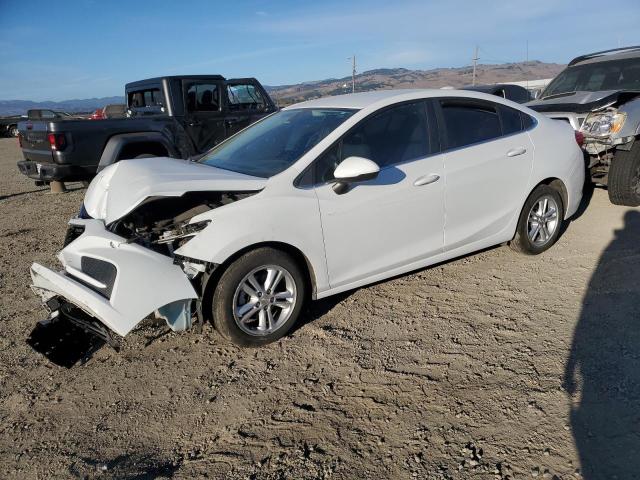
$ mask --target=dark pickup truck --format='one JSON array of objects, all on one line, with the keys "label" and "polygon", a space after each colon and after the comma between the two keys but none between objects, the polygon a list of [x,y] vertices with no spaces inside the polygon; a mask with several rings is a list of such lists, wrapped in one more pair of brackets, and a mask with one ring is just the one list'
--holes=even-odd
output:
[{"label": "dark pickup truck", "polygon": [[67,119],[19,122],[19,138],[24,160],[17,163],[22,173],[39,182],[88,180],[103,168],[119,160],[152,156],[166,156],[186,159],[203,152],[262,117],[275,111],[276,107],[261,84],[254,78],[228,80],[219,75],[193,75],[153,78],[126,84],[127,118],[90,121]]}]

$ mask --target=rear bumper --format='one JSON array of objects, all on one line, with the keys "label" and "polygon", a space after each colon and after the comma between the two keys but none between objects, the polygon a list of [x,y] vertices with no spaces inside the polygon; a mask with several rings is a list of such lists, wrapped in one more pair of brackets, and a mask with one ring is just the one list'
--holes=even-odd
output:
[{"label": "rear bumper", "polygon": [[32,179],[42,181],[77,181],[89,179],[95,175],[96,167],[84,167],[72,165],[61,165],[53,163],[42,163],[30,160],[17,161],[17,165],[21,173]]},{"label": "rear bumper", "polygon": [[32,288],[45,304],[56,297],[73,304],[120,336],[125,336],[146,317],[168,305],[175,304],[187,306],[197,295],[189,280],[180,268],[172,263],[172,259],[135,244],[125,243],[124,239],[107,231],[100,220],[82,220],[74,219],[71,223],[84,227],[84,232],[65,247],[58,256],[64,269],[60,271],[54,271],[36,263],[31,266]]}]

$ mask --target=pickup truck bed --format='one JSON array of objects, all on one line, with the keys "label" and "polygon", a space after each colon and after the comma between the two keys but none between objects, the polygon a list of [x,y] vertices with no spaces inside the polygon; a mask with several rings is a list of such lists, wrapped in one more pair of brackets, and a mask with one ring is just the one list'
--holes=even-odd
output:
[{"label": "pickup truck bed", "polygon": [[[69,181],[90,179],[96,173],[101,156],[109,139],[117,132],[119,135],[138,132],[151,132],[154,126],[145,118],[130,118],[95,121],[79,120],[68,120],[29,122],[20,125],[21,143],[24,160],[17,163],[21,172],[31,178],[42,181],[63,180]],[[53,149],[49,140],[49,134],[63,136],[65,145],[64,149]],[[162,128],[167,136],[174,130],[169,122],[163,122]],[[177,153],[173,149],[168,155],[175,157]]]}]

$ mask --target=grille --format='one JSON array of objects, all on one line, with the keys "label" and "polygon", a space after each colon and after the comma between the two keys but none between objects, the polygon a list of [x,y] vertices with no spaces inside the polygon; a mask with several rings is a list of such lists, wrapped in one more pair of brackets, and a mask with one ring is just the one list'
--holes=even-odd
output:
[{"label": "grille", "polygon": [[111,295],[117,274],[117,270],[115,266],[108,262],[94,258],[85,256],[81,258],[81,271],[87,275],[104,284],[107,288],[101,289],[85,283],[85,285],[100,294],[109,299]]}]

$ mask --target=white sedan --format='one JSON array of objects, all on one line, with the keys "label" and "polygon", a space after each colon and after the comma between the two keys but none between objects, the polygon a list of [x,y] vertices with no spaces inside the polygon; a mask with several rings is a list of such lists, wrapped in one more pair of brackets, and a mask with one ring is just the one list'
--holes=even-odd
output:
[{"label": "white sedan", "polygon": [[122,161],[102,171],[89,186],[79,217],[71,220],[66,245],[59,256],[63,269],[55,272],[36,263],[32,267],[33,286],[52,312],[50,320],[66,320],[82,325],[108,340],[128,334],[140,321],[154,312],[175,330],[186,330],[196,322],[212,321],[221,336],[241,346],[259,346],[284,336],[298,320],[305,300],[322,298],[506,242],[525,254],[540,254],[556,242],[564,221],[575,213],[581,200],[585,169],[584,159],[570,126],[549,119],[509,100],[470,91],[397,90],[351,94],[295,104],[267,117],[230,138],[193,162],[162,157]]}]

